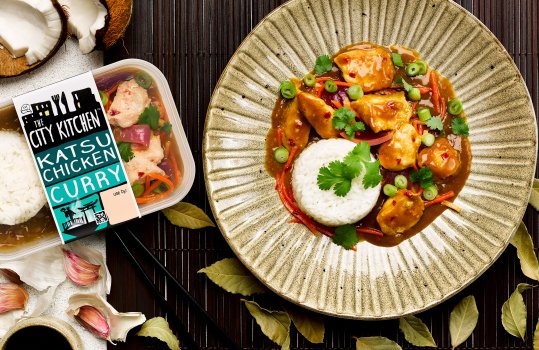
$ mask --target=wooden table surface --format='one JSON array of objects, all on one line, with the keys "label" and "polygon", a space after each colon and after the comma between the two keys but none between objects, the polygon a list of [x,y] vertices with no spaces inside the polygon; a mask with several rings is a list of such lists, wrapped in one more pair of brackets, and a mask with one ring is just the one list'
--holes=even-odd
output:
[{"label": "wooden table surface", "polygon": [[[202,172],[202,135],[206,111],[212,91],[227,62],[246,35],[265,15],[285,1],[280,0],[135,0],[133,19],[124,41],[106,53],[106,63],[129,57],[147,60],[159,67],[169,81],[195,160],[198,171],[193,188],[184,200],[200,206],[210,215]],[[137,234],[217,321],[226,332],[246,349],[279,349],[273,343],[266,339],[240,302],[239,296],[227,294],[196,271],[222,258],[234,256],[217,229],[195,230],[180,229],[169,224],[162,214],[157,213],[143,218],[131,226]],[[531,349],[533,331],[538,320],[539,288],[526,293],[524,298],[528,307],[527,338],[524,342],[507,334],[502,327],[500,319],[502,305],[519,282],[527,281],[520,271],[514,248],[510,247],[488,271],[469,287],[443,304],[419,315],[432,331],[434,338],[441,349],[450,349],[448,326],[449,312],[462,297],[471,294],[475,296],[480,314],[479,323],[473,335],[461,348],[476,349]],[[537,111],[539,98],[538,55],[539,0],[456,0],[485,23],[504,45],[524,77]],[[165,314],[156,303],[153,295],[121,250],[113,235],[107,235],[107,259],[113,278],[110,302],[121,311],[143,311],[148,318]],[[395,340],[405,349],[413,349],[398,332],[398,321],[368,322],[352,321],[326,317],[326,344],[312,345],[292,330],[291,349],[354,349],[353,336],[382,335]],[[202,320],[161,276],[153,271],[152,264],[144,264],[159,288],[166,293],[169,301],[174,305],[177,315],[201,349],[227,349]],[[148,349],[163,348],[157,343],[130,335],[127,342],[109,349]],[[529,208],[524,219],[534,239],[535,245],[539,246],[538,212]],[[270,295],[261,298],[269,302],[278,301],[277,297]],[[170,317],[173,330],[179,329],[174,317]]]}]

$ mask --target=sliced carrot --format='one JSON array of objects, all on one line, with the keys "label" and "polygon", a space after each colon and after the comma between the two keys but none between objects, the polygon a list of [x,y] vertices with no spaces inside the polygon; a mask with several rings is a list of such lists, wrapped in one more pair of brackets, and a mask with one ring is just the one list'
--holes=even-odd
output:
[{"label": "sliced carrot", "polygon": [[433,89],[428,87],[422,86],[417,86],[415,87],[419,90],[421,94],[425,94],[431,92],[432,90]]},{"label": "sliced carrot", "polygon": [[282,130],[279,126],[279,128],[277,128],[277,143],[278,147],[282,147]]},{"label": "sliced carrot", "polygon": [[442,202],[455,196],[454,192],[452,191],[450,191],[446,193],[435,198],[434,200],[425,202],[425,207],[428,207]]},{"label": "sliced carrot", "polygon": [[459,213],[462,211],[462,208],[461,208],[452,202],[448,201],[442,201],[441,204]]},{"label": "sliced carrot", "polygon": [[176,158],[173,154],[172,157],[168,158],[171,162],[172,167],[174,175],[174,181],[177,186],[180,184],[181,180],[181,174],[179,169],[178,166]]},{"label": "sliced carrot", "polygon": [[368,234],[377,236],[382,237],[384,236],[384,233],[379,230],[373,228],[365,227],[359,227],[361,228],[356,228],[356,232],[359,233]]},{"label": "sliced carrot", "polygon": [[432,91],[432,100],[435,111],[438,114],[440,114],[440,110],[439,99],[440,98],[438,85],[436,73],[435,71],[432,71],[430,75],[430,79]]},{"label": "sliced carrot", "polygon": [[334,80],[330,77],[319,77],[321,78],[317,78],[316,81],[318,83],[322,83],[329,80]]},{"label": "sliced carrot", "polygon": [[[343,105],[348,108],[348,109],[353,110],[351,106],[351,103],[348,97],[349,96],[344,96],[343,101]],[[359,116],[357,112],[356,111],[356,116]]]},{"label": "sliced carrot", "polygon": [[440,97],[441,106],[441,110],[440,117],[442,121],[444,121],[446,117],[446,103],[445,99],[441,96]]},{"label": "sliced carrot", "polygon": [[411,106],[413,111],[415,111],[419,102],[417,101],[413,103],[412,104]]},{"label": "sliced carrot", "polygon": [[321,97],[324,90],[324,86],[322,85],[318,88],[317,92],[317,96],[320,98]]},{"label": "sliced carrot", "polygon": [[331,102],[332,102],[334,106],[338,109],[343,107],[343,106],[340,102],[336,100],[332,100]]},{"label": "sliced carrot", "polygon": [[352,83],[338,81],[334,81],[337,86],[349,87],[355,84]]},{"label": "sliced carrot", "polygon": [[289,157],[285,165],[284,169],[285,171],[290,169],[292,162],[293,159],[298,148],[297,146],[294,146],[290,152]]}]

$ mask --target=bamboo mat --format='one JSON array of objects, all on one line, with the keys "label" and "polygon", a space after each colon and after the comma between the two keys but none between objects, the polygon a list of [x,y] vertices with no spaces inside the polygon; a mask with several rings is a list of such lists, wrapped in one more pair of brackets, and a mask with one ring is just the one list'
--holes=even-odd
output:
[{"label": "bamboo mat", "polygon": [[[202,172],[202,135],[206,111],[212,91],[227,62],[243,39],[264,16],[285,1],[269,0],[140,0],[134,2],[133,22],[126,35],[125,41],[105,54],[107,64],[123,58],[133,57],[150,61],[162,70],[168,80],[182,119],[195,159],[198,171],[194,186],[185,200],[195,204],[211,214],[207,200]],[[172,227],[161,213],[143,218],[137,225],[136,232],[208,311],[231,336],[246,349],[279,349],[271,341],[267,340],[241,303],[238,296],[227,294],[196,271],[222,258],[234,256],[217,229],[193,231]],[[527,338],[524,342],[507,334],[500,323],[501,307],[519,282],[531,282],[522,275],[514,249],[510,247],[488,271],[469,287],[443,304],[419,315],[431,330],[440,349],[451,349],[448,325],[449,312],[462,297],[471,294],[475,296],[480,314],[479,323],[472,337],[459,348],[474,349],[531,349],[533,332],[538,319],[539,288],[526,293],[524,297],[528,309]],[[504,45],[524,77],[537,111],[539,96],[538,51],[538,36],[539,0],[456,0],[485,23]],[[154,298],[122,253],[115,239],[109,234],[107,256],[113,279],[113,288],[109,300],[121,311],[143,311],[148,317],[165,314],[153,302]],[[398,331],[398,321],[368,322],[352,321],[326,317],[326,344],[312,345],[292,330],[291,349],[355,349],[354,336],[368,336],[381,335],[397,341],[405,349],[414,349]],[[176,296],[173,289],[166,286],[162,276],[154,275],[155,281],[175,304],[177,313],[201,349],[226,349],[194,312],[190,312],[186,303]],[[528,209],[524,220],[534,239],[535,245],[539,246],[539,215],[534,209]],[[109,349],[143,349],[158,348],[157,343],[131,336],[126,343]],[[270,303],[276,300],[270,295],[261,299]]]}]

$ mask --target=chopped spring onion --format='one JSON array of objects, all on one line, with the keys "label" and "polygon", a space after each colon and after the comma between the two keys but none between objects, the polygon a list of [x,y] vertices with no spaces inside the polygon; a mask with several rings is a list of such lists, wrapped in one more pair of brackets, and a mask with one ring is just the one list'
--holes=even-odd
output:
[{"label": "chopped spring onion", "polygon": [[336,84],[333,80],[328,80],[324,83],[324,87],[327,92],[332,93],[336,92],[338,88]]},{"label": "chopped spring onion", "polygon": [[139,71],[134,77],[136,83],[140,86],[145,89],[149,89],[152,85],[153,80],[149,74],[143,71]]},{"label": "chopped spring onion", "polygon": [[291,81],[288,80],[284,81],[280,84],[280,91],[282,96],[287,99],[291,99],[295,97],[297,91],[295,86]]},{"label": "chopped spring onion", "polygon": [[397,188],[402,189],[406,189],[408,186],[408,179],[403,175],[397,175],[394,180],[394,183]]},{"label": "chopped spring onion", "polygon": [[453,98],[455,99],[450,100],[447,106],[447,108],[448,112],[452,115],[458,115],[463,112],[463,107],[461,102],[459,99]]},{"label": "chopped spring onion", "polygon": [[361,86],[356,84],[357,85],[353,85],[348,88],[347,93],[350,99],[355,100],[357,100],[363,97],[364,93]]},{"label": "chopped spring onion", "polygon": [[436,186],[435,185],[431,185],[424,189],[423,194],[424,199],[430,201],[435,199],[438,195],[438,190]]},{"label": "chopped spring onion", "polygon": [[425,75],[427,73],[428,69],[428,65],[425,61],[421,60],[420,60],[413,62],[417,64],[421,67],[420,68],[419,74],[421,75]]},{"label": "chopped spring onion", "polygon": [[431,118],[431,114],[429,109],[425,107],[422,107],[417,110],[417,114],[420,120],[422,121],[426,121],[430,119]]},{"label": "chopped spring onion", "polygon": [[416,62],[412,62],[414,63],[410,63],[405,69],[405,72],[407,76],[412,77],[419,75],[421,70],[421,65]]},{"label": "chopped spring onion", "polygon": [[408,92],[408,96],[411,100],[416,101],[420,101],[421,99],[421,93],[419,89],[414,87]]},{"label": "chopped spring onion", "polygon": [[131,186],[135,197],[140,197],[144,193],[145,189],[144,185],[138,182],[136,182]]},{"label": "chopped spring onion", "polygon": [[397,53],[393,53],[391,54],[392,60],[394,65],[398,67],[404,67],[404,64],[401,55]]},{"label": "chopped spring onion", "polygon": [[304,84],[308,87],[312,87],[315,86],[316,82],[316,76],[310,73],[308,73],[304,76],[303,80]]},{"label": "chopped spring onion", "polygon": [[435,141],[435,137],[433,134],[429,133],[425,133],[424,135],[423,133],[421,140],[424,145],[428,147],[432,146],[433,145]]},{"label": "chopped spring onion", "polygon": [[289,157],[289,152],[286,148],[281,146],[281,147],[276,148],[274,151],[274,157],[277,162],[282,164],[286,163]]},{"label": "chopped spring onion", "polygon": [[386,184],[383,188],[383,191],[386,196],[391,197],[395,196],[397,194],[398,190],[396,186],[390,184]]},{"label": "chopped spring onion", "polygon": [[109,98],[107,94],[103,91],[99,90],[99,93],[101,101],[103,106],[106,106],[108,104],[109,100]]}]

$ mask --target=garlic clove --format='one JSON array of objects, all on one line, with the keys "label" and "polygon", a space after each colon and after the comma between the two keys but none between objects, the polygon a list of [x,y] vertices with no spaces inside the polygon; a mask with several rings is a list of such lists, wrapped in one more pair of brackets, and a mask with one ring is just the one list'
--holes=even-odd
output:
[{"label": "garlic clove", "polygon": [[99,277],[100,277],[95,290],[98,294],[102,295],[110,293],[111,285],[111,276],[107,266],[105,262],[105,258],[103,253],[98,250],[82,244],[78,240],[66,246],[69,250],[75,254],[91,263],[96,265],[100,265],[99,273]]},{"label": "garlic clove", "polygon": [[28,298],[28,293],[21,286],[11,283],[0,283],[0,314],[14,310],[20,309],[24,309],[26,305]]},{"label": "garlic clove", "polygon": [[74,314],[74,318],[84,327],[93,334],[99,338],[107,340],[110,336],[110,327],[107,320],[103,315],[98,309],[90,305],[86,305],[79,308],[76,314]]},{"label": "garlic clove", "polygon": [[[110,336],[106,339],[111,342],[116,341],[120,341],[125,342],[128,332],[133,328],[144,323],[146,319],[142,313],[138,312],[121,313],[114,309],[103,297],[95,293],[84,294],[80,293],[72,295],[69,299],[68,304],[67,314],[74,317],[80,313],[80,309],[86,306],[89,306],[98,310],[101,314],[105,318],[110,329]],[[100,328],[95,327],[94,330],[102,333],[104,327],[100,326]],[[97,335],[93,330],[92,333]]]},{"label": "garlic clove", "polygon": [[71,281],[78,285],[83,286],[88,286],[94,283],[99,279],[100,275],[99,271],[101,267],[100,265],[93,264],[71,251],[64,249],[64,266],[66,274]]},{"label": "garlic clove", "polygon": [[23,283],[20,278],[18,274],[14,271],[10,269],[0,269],[0,274],[2,275],[11,282],[19,285]]}]

